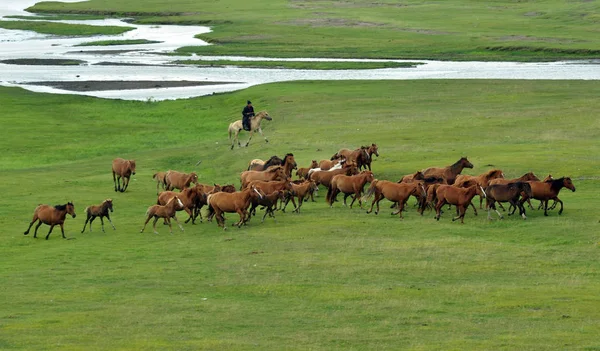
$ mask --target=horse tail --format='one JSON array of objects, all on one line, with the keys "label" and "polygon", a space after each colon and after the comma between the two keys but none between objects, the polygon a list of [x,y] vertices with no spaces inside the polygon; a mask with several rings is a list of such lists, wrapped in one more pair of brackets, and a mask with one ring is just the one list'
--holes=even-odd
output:
[{"label": "horse tail", "polygon": [[229,139],[231,142],[232,138],[232,124],[230,124],[228,130]]},{"label": "horse tail", "polygon": [[326,198],[326,202],[331,206],[333,202],[333,198],[334,186],[333,181],[332,181],[329,186],[327,191]]},{"label": "horse tail", "polygon": [[88,211],[90,207],[88,207],[90,206],[86,207],[84,211],[86,214],[89,213]]},{"label": "horse tail", "polygon": [[366,202],[375,192],[376,190],[377,179],[375,179],[371,184],[365,193],[361,198],[361,202],[362,201]]}]

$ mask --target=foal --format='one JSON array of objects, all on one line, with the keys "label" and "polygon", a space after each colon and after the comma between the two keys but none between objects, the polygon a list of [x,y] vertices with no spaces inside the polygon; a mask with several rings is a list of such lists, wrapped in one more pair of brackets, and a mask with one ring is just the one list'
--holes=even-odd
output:
[{"label": "foal", "polygon": [[37,206],[34,212],[33,218],[28,228],[24,233],[24,236],[28,234],[33,224],[39,220],[34,233],[34,238],[37,238],[37,231],[42,223],[50,225],[50,229],[45,239],[48,240],[49,237],[55,225],[60,225],[63,239],[65,237],[63,225],[67,214],[70,214],[74,218],[76,217],[73,202],[69,202],[64,205],[49,206],[51,205],[41,205]]},{"label": "foal", "polygon": [[92,233],[92,223],[95,218],[98,217],[100,218],[102,231],[105,232],[104,228],[103,217],[106,217],[115,231],[116,229],[110,218],[109,214],[109,210],[113,213],[113,206],[112,199],[106,199],[99,205],[95,205],[86,207],[85,211],[87,216],[86,221],[82,230],[81,233],[83,233],[89,220],[89,229]]},{"label": "foal", "polygon": [[146,212],[147,217],[143,227],[139,232],[143,232],[146,226],[150,219],[154,217],[153,225],[154,233],[159,234],[156,229],[156,224],[159,218],[164,218],[168,225],[170,229],[170,233],[172,234],[172,227],[170,218],[176,219],[175,220],[182,232],[184,229],[178,221],[176,217],[176,210],[177,206],[183,207],[183,204],[179,198],[176,196],[171,198],[168,203],[164,206],[160,205],[156,205],[150,206]]}]

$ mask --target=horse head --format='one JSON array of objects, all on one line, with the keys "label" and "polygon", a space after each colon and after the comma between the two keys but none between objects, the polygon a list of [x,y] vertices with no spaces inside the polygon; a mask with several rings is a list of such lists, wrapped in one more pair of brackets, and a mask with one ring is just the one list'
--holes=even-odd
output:
[{"label": "horse head", "polygon": [[260,117],[265,119],[269,121],[273,120],[272,119],[272,118],[268,113],[267,111],[260,111],[256,116],[256,117]]},{"label": "horse head", "polygon": [[372,171],[366,171],[366,170],[360,173],[365,175],[366,182],[372,182],[374,179],[374,175]]},{"label": "horse head", "polygon": [[573,191],[574,193],[576,190],[576,189],[570,177],[563,177],[563,186]]},{"label": "horse head", "polygon": [[113,212],[113,204],[112,199],[109,198],[104,201],[106,204],[107,209],[111,210],[109,211],[112,212]]},{"label": "horse head", "polygon": [[318,164],[317,160],[313,160],[312,159],[311,164],[309,168],[311,169],[314,168],[318,168]]},{"label": "horse head", "polygon": [[369,148],[369,152],[372,154],[374,154],[378,157],[379,156],[378,151],[378,147],[377,145],[373,143]]},{"label": "horse head", "polygon": [[461,166],[463,166],[465,168],[473,168],[473,164],[469,161],[468,160],[466,156],[462,157],[461,158],[459,161]]},{"label": "horse head", "polygon": [[287,153],[289,154],[286,154],[283,160],[282,165],[286,166],[284,165],[290,164],[292,165],[292,169],[297,169],[297,164],[292,153]]},{"label": "horse head", "polygon": [[76,216],[75,210],[73,202],[68,202],[66,206],[67,213],[71,215],[74,219]]},{"label": "horse head", "polygon": [[128,160],[129,166],[130,171],[131,169],[131,174],[134,175],[136,174],[136,161],[134,160]]},{"label": "horse head", "polygon": [[544,182],[546,182],[553,181],[554,179],[551,174],[547,174],[549,175],[542,180]]},{"label": "horse head", "polygon": [[254,198],[259,197],[257,198],[262,200],[265,196],[265,194],[259,189],[254,185],[252,185],[251,188],[251,197]]}]

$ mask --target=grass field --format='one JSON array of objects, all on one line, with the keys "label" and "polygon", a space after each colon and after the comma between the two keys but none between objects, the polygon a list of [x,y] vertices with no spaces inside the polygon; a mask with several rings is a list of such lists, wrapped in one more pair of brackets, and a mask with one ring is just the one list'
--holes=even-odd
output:
[{"label": "grass field", "polygon": [[400,58],[415,59],[539,61],[596,58],[600,57],[599,38],[600,4],[596,1],[525,1],[503,0],[491,2],[466,0],[432,1],[416,0],[390,1],[256,0],[250,2],[243,0],[205,1],[174,0],[167,2],[160,0],[93,0],[77,3],[41,2],[29,10],[34,12],[87,14],[135,18],[138,24],[198,24],[211,26],[212,31],[200,37],[216,45],[180,48],[179,52],[206,55],[236,55],[266,57]]},{"label": "grass field", "polygon": [[[440,349],[475,350],[556,349],[597,350],[600,313],[598,181],[600,123],[598,119],[598,81],[425,81],[304,82],[261,85],[242,91],[186,100],[157,102],[116,101],[75,96],[38,94],[15,88],[0,88],[0,101],[2,210],[0,316],[0,349],[7,350],[251,350],[295,350]],[[560,192],[566,208],[562,216],[528,210],[528,221],[509,217],[491,222],[468,211],[464,225],[451,222],[448,212],[437,223],[430,212],[421,218],[410,205],[403,221],[389,215],[385,200],[378,216],[338,205],[327,208],[322,190],[317,203],[306,203],[301,214],[277,213],[277,222],[252,220],[246,228],[222,230],[213,223],[191,224],[169,236],[167,227],[159,227],[160,235],[140,232],[146,208],[157,200],[152,174],[159,170],[197,171],[201,182],[237,183],[249,160],[293,152],[300,167],[309,165],[310,160],[328,158],[341,147],[354,147],[374,142],[380,146],[380,156],[372,163],[376,178],[393,180],[427,166],[445,166],[466,155],[475,166],[468,174],[479,174],[494,166],[511,178],[533,170],[537,175],[572,176],[577,192]],[[256,137],[248,148],[230,150],[225,131],[229,122],[238,118],[246,100],[251,98],[257,110],[267,109],[274,119],[263,126],[270,143]],[[59,204],[74,201],[78,217],[65,221],[66,234],[71,240],[63,240],[56,228],[48,241],[42,239],[49,227],[41,226],[38,240],[23,235],[37,203]],[[85,220],[84,207],[113,197],[115,231],[107,224],[105,234],[96,220],[93,233],[79,233]],[[137,171],[126,193],[114,193],[109,164],[114,157],[137,159]],[[228,225],[237,218],[228,214]]]}]

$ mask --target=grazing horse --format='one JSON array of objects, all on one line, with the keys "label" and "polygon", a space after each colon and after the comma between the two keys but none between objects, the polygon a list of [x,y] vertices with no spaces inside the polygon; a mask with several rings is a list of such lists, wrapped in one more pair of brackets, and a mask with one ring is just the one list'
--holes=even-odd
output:
[{"label": "grazing horse", "polygon": [[[125,192],[128,186],[131,175],[135,175],[136,171],[136,164],[135,160],[125,160],[121,158],[117,158],[112,161],[112,171],[114,184],[115,188],[115,192],[119,191],[121,192]],[[122,189],[119,181],[122,177],[123,179],[123,187]]]},{"label": "grazing horse", "polygon": [[33,218],[28,228],[24,233],[24,236],[28,234],[33,224],[39,220],[34,233],[34,238],[37,238],[37,232],[42,223],[50,225],[50,229],[45,239],[48,240],[49,237],[55,225],[60,225],[62,236],[65,239],[64,229],[63,225],[67,214],[70,214],[74,219],[76,216],[74,206],[72,202],[68,202],[67,204],[63,205],[49,206],[51,205],[38,205],[34,211]]},{"label": "grazing horse", "polygon": [[167,173],[168,172],[158,172],[154,174],[153,173],[153,178],[157,183],[157,196],[159,193],[159,186],[162,186],[162,189],[165,190],[167,186],[165,177]]},{"label": "grazing horse", "polygon": [[[247,148],[249,144],[254,132],[258,131],[264,138],[268,144],[268,139],[264,135],[262,131],[261,124],[262,120],[265,119],[271,122],[272,118],[266,111],[261,111],[251,118],[250,123],[251,127],[250,134],[249,138],[245,145]],[[242,147],[239,141],[239,132],[243,130],[242,120],[240,119],[230,124],[228,128],[229,138],[231,142],[231,149],[233,149],[236,141],[237,141],[238,147]],[[232,139],[232,134],[235,136]]]},{"label": "grazing horse", "polygon": [[246,188],[251,181],[258,180],[266,181],[279,180],[285,180],[288,178],[282,166],[273,166],[265,171],[246,171],[242,172],[240,177],[241,185],[240,190]]},{"label": "grazing horse", "polygon": [[[175,211],[185,210],[189,217],[184,223],[188,223],[191,219],[193,225],[195,223],[196,213],[195,209],[201,201],[202,197],[206,197],[201,187],[195,186],[195,187],[183,189],[180,193],[172,191],[165,191],[160,193],[157,200],[157,205],[166,205],[173,197],[178,197],[183,206],[177,207]],[[200,214],[200,220],[202,223],[202,217]]]},{"label": "grazing horse", "polygon": [[[554,200],[560,203],[561,208],[558,213],[560,215],[563,211],[563,202],[558,197],[560,190],[564,187],[574,192],[576,189],[572,182],[571,178],[567,177],[564,177],[545,182],[535,181],[527,182],[531,185],[532,194],[531,198],[540,200],[544,202],[544,215],[548,216],[547,209],[548,211],[548,200]],[[529,198],[526,194],[520,201],[521,206]]]},{"label": "grazing horse", "polygon": [[488,209],[488,219],[491,220],[490,211],[493,209],[502,220],[503,216],[496,208],[495,203],[498,202],[509,202],[516,210],[517,206],[523,219],[526,219],[525,208],[519,201],[522,192],[528,197],[532,197],[532,189],[530,184],[526,182],[516,182],[514,183],[489,185],[486,189],[486,206]]},{"label": "grazing horse", "polygon": [[273,155],[269,160],[265,161],[264,161],[260,159],[255,159],[250,162],[248,167],[247,170],[263,171],[267,169],[272,166],[279,165],[283,164],[283,160],[277,156]]},{"label": "grazing horse", "polygon": [[[290,200],[291,200],[295,208],[294,212],[300,213],[300,208],[305,199],[314,192],[317,191],[317,184],[313,181],[308,180],[298,181],[299,182],[294,181],[291,185],[292,187],[292,192],[288,192],[288,194],[286,194],[285,203],[282,210],[284,213],[286,207]],[[298,206],[295,202],[294,197],[298,197]]]},{"label": "grazing horse", "polygon": [[223,216],[224,212],[233,213],[238,213],[240,217],[239,223],[233,224],[239,227],[247,221],[248,213],[248,208],[254,196],[262,199],[263,195],[255,187],[251,186],[242,191],[231,193],[219,192],[209,195],[207,200],[209,207],[209,217],[215,216],[217,220],[217,224],[225,229],[225,220]]},{"label": "grazing horse", "polygon": [[101,223],[101,228],[103,232],[105,232],[104,228],[103,217],[106,217],[115,231],[116,229],[109,216],[109,211],[113,213],[113,206],[112,199],[106,199],[99,205],[95,205],[86,207],[85,210],[87,216],[86,221],[81,232],[82,234],[85,230],[86,226],[89,220],[89,229],[92,233],[92,223],[95,218],[99,216]]},{"label": "grazing horse", "polygon": [[[501,170],[497,169],[493,169],[477,176],[465,175],[459,175],[456,177],[454,185],[461,187],[466,187],[462,184],[468,183],[470,181],[474,181],[478,183],[481,187],[485,189],[489,185],[491,180],[499,178],[501,179],[504,178],[504,174]],[[480,197],[480,209],[482,209],[483,198]]]},{"label": "grazing horse", "polygon": [[335,201],[338,193],[343,192],[344,194],[344,206],[347,206],[346,200],[350,195],[354,195],[353,199],[350,205],[350,209],[357,198],[360,207],[362,208],[362,192],[365,184],[374,180],[373,172],[364,170],[357,175],[352,175],[348,176],[343,174],[337,175],[332,178],[331,183],[328,188],[326,199],[331,208]]},{"label": "grazing horse", "polygon": [[177,195],[172,197],[165,206],[157,205],[150,206],[146,212],[147,217],[143,227],[139,232],[143,232],[147,224],[151,218],[154,218],[153,225],[154,233],[159,234],[156,229],[156,224],[159,218],[164,218],[170,229],[170,233],[172,234],[172,227],[171,223],[170,218],[174,219],[182,231],[184,231],[184,229],[178,221],[176,217],[176,213],[177,207],[182,208],[183,204]]},{"label": "grazing horse", "polygon": [[424,177],[431,177],[431,176],[443,178],[446,183],[450,185],[454,183],[457,176],[461,173],[464,168],[473,168],[473,164],[465,157],[461,157],[458,161],[451,165],[443,168],[432,167],[422,170]]},{"label": "grazing horse", "polygon": [[175,189],[179,189],[182,190],[189,187],[191,183],[196,183],[197,185],[198,177],[195,172],[189,173],[189,174],[171,170],[166,173],[165,178],[166,186],[166,190],[171,191]]},{"label": "grazing horse", "polygon": [[464,225],[464,218],[466,210],[472,199],[478,193],[485,197],[485,190],[478,185],[474,185],[468,188],[460,188],[443,184],[438,186],[436,191],[437,203],[435,207],[436,211],[436,215],[434,218],[439,221],[441,214],[441,209],[444,204],[449,204],[457,206],[458,216],[453,218],[452,221],[460,219]]},{"label": "grazing horse", "polygon": [[380,209],[379,202],[384,198],[395,203],[398,203],[399,208],[398,211],[392,213],[392,215],[398,214],[401,219],[403,218],[402,213],[405,204],[410,196],[420,195],[421,197],[425,197],[425,189],[423,184],[415,182],[411,183],[397,183],[385,180],[380,180],[374,179],[364,196],[365,201],[374,194],[374,198],[370,208],[366,213],[371,213],[375,204],[377,205],[375,214],[378,214]]},{"label": "grazing horse", "polygon": [[296,174],[297,175],[299,179],[307,179],[308,177],[309,172],[311,169],[318,168],[319,166],[316,160],[312,160],[311,165],[308,167],[302,167],[297,169]]}]

